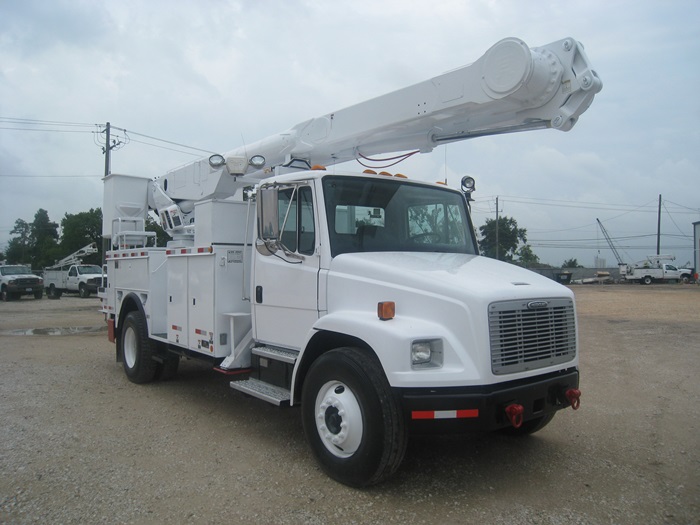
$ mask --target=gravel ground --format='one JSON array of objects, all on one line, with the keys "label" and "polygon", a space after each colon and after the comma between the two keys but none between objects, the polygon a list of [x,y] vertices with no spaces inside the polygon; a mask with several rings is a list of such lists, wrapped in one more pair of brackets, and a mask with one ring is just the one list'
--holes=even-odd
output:
[{"label": "gravel ground", "polygon": [[[580,411],[561,411],[549,426],[531,438],[519,439],[491,436],[412,438],[403,464],[396,476],[380,486],[358,491],[333,482],[319,470],[305,444],[298,409],[278,409],[229,389],[225,378],[194,361],[183,362],[176,380],[142,386],[129,384],[106,338],[97,298],[64,297],[59,301],[25,299],[0,305],[0,523],[25,524],[218,523],[229,522],[294,524],[358,523],[623,524],[694,524],[700,515],[699,394],[700,286],[638,285],[574,287],[579,312],[583,398]],[[97,327],[97,332],[83,332],[75,327]]]}]

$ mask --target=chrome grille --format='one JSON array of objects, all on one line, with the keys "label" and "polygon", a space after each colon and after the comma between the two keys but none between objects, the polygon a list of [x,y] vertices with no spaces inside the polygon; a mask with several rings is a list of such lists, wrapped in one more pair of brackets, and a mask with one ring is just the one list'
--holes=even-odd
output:
[{"label": "chrome grille", "polygon": [[497,375],[532,370],[573,360],[576,352],[576,332],[573,300],[563,298],[553,299],[497,302],[489,305],[489,320],[492,372]]},{"label": "chrome grille", "polygon": [[20,278],[16,280],[16,284],[19,285],[25,286],[26,285],[34,285],[39,283],[39,279],[37,278]]}]

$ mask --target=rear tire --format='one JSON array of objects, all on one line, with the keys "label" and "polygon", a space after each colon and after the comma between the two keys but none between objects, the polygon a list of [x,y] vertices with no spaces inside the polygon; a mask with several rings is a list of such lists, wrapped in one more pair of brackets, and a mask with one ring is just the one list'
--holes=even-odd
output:
[{"label": "rear tire", "polygon": [[332,478],[344,484],[355,487],[363,487],[378,483],[395,472],[403,459],[407,442],[407,431],[401,412],[377,358],[368,352],[357,348],[340,348],[328,352],[317,359],[312,365],[303,385],[302,402],[302,418],[305,434],[314,455],[325,472]]},{"label": "rear tire", "polygon": [[146,322],[141,313],[136,310],[128,313],[122,326],[121,336],[119,340],[119,350],[125,372],[131,382],[139,384],[151,382],[155,379],[158,364],[153,358],[157,344],[149,338]]}]

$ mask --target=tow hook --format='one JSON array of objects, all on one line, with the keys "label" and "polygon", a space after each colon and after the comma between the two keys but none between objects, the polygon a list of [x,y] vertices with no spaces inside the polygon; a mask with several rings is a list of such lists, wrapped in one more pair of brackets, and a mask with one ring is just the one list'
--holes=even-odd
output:
[{"label": "tow hook", "polygon": [[509,404],[505,409],[506,414],[512,426],[517,429],[521,427],[523,422],[523,417],[524,407],[519,404]]},{"label": "tow hook", "polygon": [[566,399],[568,400],[573,410],[577,410],[580,406],[581,390],[572,388],[566,391],[565,394]]}]

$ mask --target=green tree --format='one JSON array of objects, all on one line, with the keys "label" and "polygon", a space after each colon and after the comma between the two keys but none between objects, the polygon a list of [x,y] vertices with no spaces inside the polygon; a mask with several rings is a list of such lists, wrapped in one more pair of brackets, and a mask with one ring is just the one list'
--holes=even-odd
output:
[{"label": "green tree", "polygon": [[156,233],[156,246],[165,247],[167,243],[171,238],[156,221],[149,215],[148,215],[146,219],[145,230]]},{"label": "green tree", "polygon": [[562,268],[582,268],[583,266],[579,264],[576,258],[572,258],[572,259],[567,260],[562,264]]},{"label": "green tree", "polygon": [[58,252],[58,224],[50,220],[47,211],[40,208],[36,213],[30,228],[31,263],[33,269],[40,269],[53,263],[55,257]]},{"label": "green tree", "polygon": [[11,235],[15,236],[10,239],[5,254],[8,264],[31,264],[31,225],[22,219],[16,219],[14,227],[11,231]]},{"label": "green tree", "polygon": [[10,239],[5,255],[9,264],[19,263],[29,265],[34,269],[38,270],[51,263],[57,251],[58,227],[57,223],[51,221],[46,210],[40,209],[36,212],[33,223],[28,223],[22,219],[17,219],[11,234],[15,236]]},{"label": "green tree", "polygon": [[[495,219],[487,219],[484,225],[479,227],[480,237],[479,246],[481,251],[485,256],[511,262],[513,261],[519,244],[527,242],[526,233],[526,229],[518,228],[517,221],[513,218],[505,216],[499,218],[498,223],[498,229]],[[498,230],[498,236],[495,234]]]},{"label": "green tree", "polygon": [[67,256],[85,246],[94,242],[98,249],[98,253],[86,257],[82,259],[85,264],[101,264],[102,258],[101,254],[102,246],[102,212],[100,208],[92,209],[88,211],[75,214],[68,214],[67,212],[61,222],[62,235],[60,244],[61,256],[59,259]]},{"label": "green tree", "polygon": [[533,267],[540,264],[539,258],[533,251],[530,245],[526,244],[516,251],[519,258],[518,263],[525,267]]}]

